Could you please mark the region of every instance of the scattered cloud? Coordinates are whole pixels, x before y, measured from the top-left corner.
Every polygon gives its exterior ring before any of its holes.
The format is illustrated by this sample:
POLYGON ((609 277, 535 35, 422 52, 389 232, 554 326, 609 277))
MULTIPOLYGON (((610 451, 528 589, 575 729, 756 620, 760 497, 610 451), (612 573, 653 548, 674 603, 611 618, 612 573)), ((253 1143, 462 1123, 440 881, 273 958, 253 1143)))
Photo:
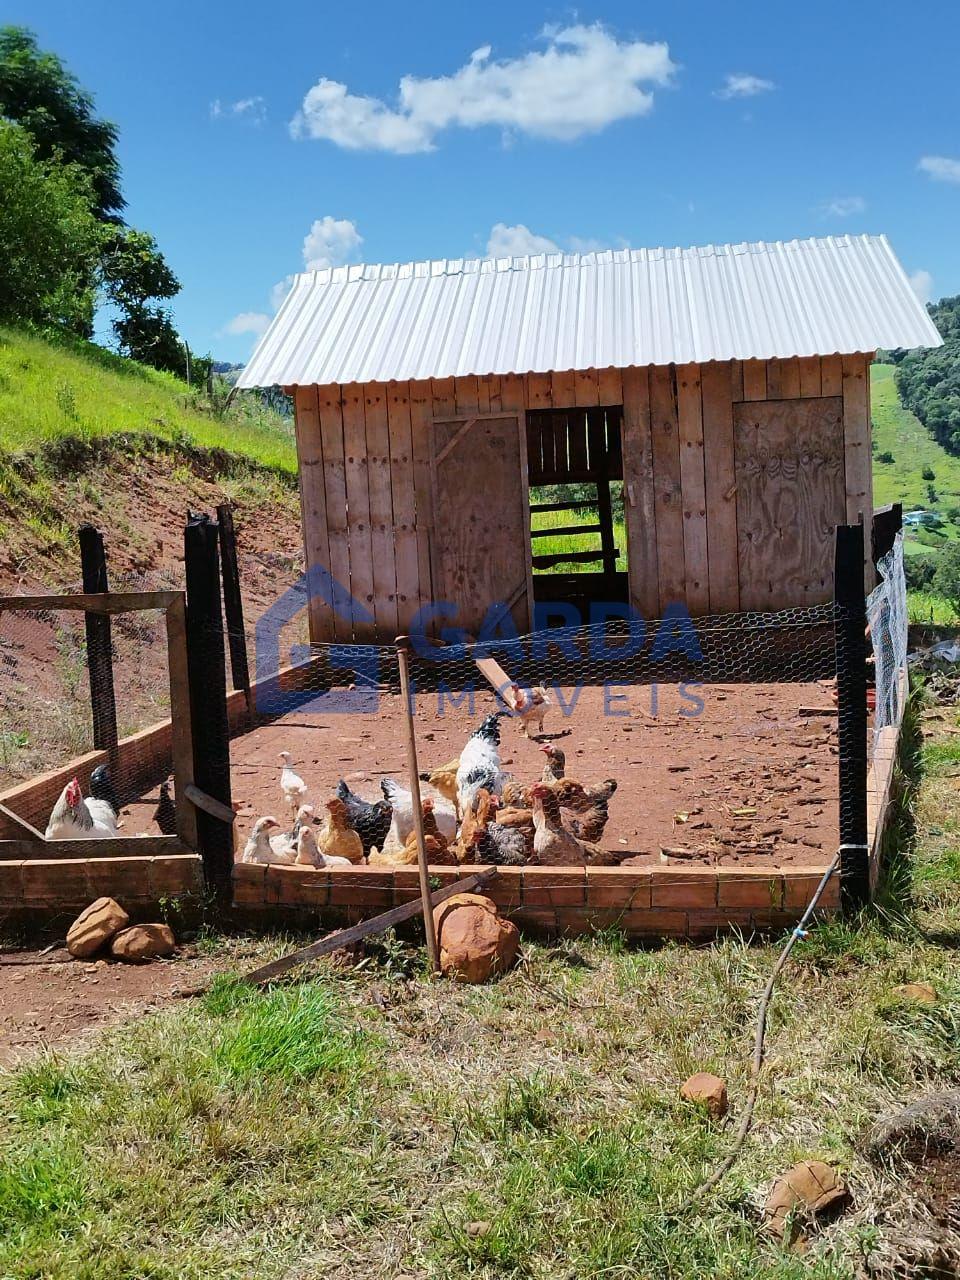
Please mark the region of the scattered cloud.
POLYGON ((835 197, 823 203, 820 207, 821 216, 828 218, 844 218, 863 213, 866 209, 866 202, 862 196, 848 196, 846 197, 835 197))
POLYGON ((523 224, 509 226, 499 221, 491 229, 486 248, 486 254, 490 257, 506 257, 555 252, 559 251, 560 246, 550 238, 536 234, 523 224))
POLYGON ((926 304, 931 301, 933 292, 933 278, 930 272, 919 268, 908 277, 911 287, 921 303, 926 304))
POLYGON ((477 48, 466 63, 450 75, 421 78, 409 74, 401 79, 395 107, 382 99, 351 93, 346 84, 323 77, 308 91, 290 126, 294 138, 326 139, 342 147, 408 154, 435 150, 437 134, 446 129, 494 126, 506 132, 566 141, 601 130, 616 121, 648 114, 654 103, 653 87, 669 85, 676 69, 666 44, 617 39, 604 25, 597 23, 544 28, 540 35, 546 46, 511 59, 493 60, 490 44, 477 48))
POLYGON ((226 103, 219 99, 215 99, 210 105, 210 119, 217 120, 229 118, 241 119, 255 125, 261 125, 266 120, 266 102, 262 96, 253 96, 230 103, 226 103))
POLYGON ((291 287, 296 276, 292 273, 287 275, 271 287, 269 298, 271 310, 274 312, 278 311, 291 287))
POLYGON ((956 184, 960 184, 960 159, 932 155, 922 157, 918 164, 918 169, 924 172, 934 180, 956 184))
POLYGON ((355 258, 363 241, 354 223, 346 219, 336 219, 328 215, 314 221, 303 242, 303 259, 305 271, 313 271, 343 264, 355 258))
POLYGON ((773 91, 776 87, 775 83, 768 79, 745 73, 728 73, 725 78, 723 86, 715 92, 715 96, 723 100, 728 100, 752 97, 767 92, 773 91))
POLYGON ((223 328, 220 332, 223 335, 240 336, 250 333, 259 338, 269 325, 270 318, 267 314, 256 312, 242 312, 232 318, 223 328))

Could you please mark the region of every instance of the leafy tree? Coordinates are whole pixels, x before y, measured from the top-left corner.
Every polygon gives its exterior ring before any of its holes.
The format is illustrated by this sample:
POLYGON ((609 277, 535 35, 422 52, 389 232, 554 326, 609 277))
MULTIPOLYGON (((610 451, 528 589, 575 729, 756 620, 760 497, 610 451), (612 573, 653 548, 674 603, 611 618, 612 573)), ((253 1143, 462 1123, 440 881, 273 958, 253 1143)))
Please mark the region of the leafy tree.
POLYGON ((93 209, 101 221, 117 217, 126 205, 119 188, 120 170, 115 151, 117 131, 113 123, 95 117, 93 97, 82 88, 57 55, 39 50, 34 34, 23 27, 7 26, 0 29, 0 116, 19 124, 35 139, 37 157, 48 161, 57 156, 63 162, 77 165, 90 176, 93 209))
POLYGON ((7 322, 63 325, 81 333, 90 333, 95 299, 94 283, 105 231, 91 210, 91 181, 79 166, 41 160, 35 155, 32 140, 21 128, 0 120, 0 287, 0 318, 7 322))
POLYGON ((944 339, 944 346, 935 350, 905 352, 898 364, 896 375, 897 388, 904 405, 913 411, 938 442, 951 454, 960 454, 960 295, 942 299, 927 309, 944 339))
POLYGON ((933 590, 947 599, 953 607, 955 612, 960 613, 960 543, 951 543, 938 554, 932 581, 933 590))

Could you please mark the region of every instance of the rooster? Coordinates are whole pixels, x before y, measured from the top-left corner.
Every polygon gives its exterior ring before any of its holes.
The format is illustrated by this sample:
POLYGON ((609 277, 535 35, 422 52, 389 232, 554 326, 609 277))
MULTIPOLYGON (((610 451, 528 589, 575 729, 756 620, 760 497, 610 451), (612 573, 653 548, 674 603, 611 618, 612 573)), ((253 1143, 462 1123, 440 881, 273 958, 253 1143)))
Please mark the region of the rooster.
POLYGON ((104 839, 118 837, 118 830, 116 814, 110 801, 92 796, 84 800, 78 778, 74 777, 64 788, 52 811, 45 833, 46 840, 104 839))
POLYGON ((461 815, 473 809, 479 790, 483 788, 498 796, 502 791, 505 779, 500 763, 500 719, 510 713, 506 711, 497 711, 487 716, 467 741, 461 753, 456 777, 458 802, 461 815))
POLYGON ((530 727, 536 721, 538 728, 538 733, 542 734, 544 717, 549 707, 553 705, 544 685, 538 685, 526 690, 514 682, 510 687, 514 713, 519 718, 521 733, 526 737, 530 737, 530 727))
POLYGON ((279 784, 282 797, 286 805, 295 812, 305 801, 307 790, 306 784, 302 778, 291 766, 291 754, 287 751, 282 751, 277 754, 282 764, 279 784))
POLYGON ((336 797, 346 805, 347 821, 361 837, 364 857, 368 856, 372 847, 382 848, 391 824, 392 808, 385 800, 380 800, 375 803, 364 801, 353 792, 342 778, 337 784, 336 797))

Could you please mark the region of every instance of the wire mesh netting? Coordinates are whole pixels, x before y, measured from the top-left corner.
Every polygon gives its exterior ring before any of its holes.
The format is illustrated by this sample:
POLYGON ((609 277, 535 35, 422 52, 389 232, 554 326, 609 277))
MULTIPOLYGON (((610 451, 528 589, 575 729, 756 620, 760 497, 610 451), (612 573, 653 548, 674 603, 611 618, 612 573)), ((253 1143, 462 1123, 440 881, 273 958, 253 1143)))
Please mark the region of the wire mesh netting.
POLYGON ((893 547, 877 564, 878 584, 867 599, 867 616, 873 655, 876 694, 871 747, 875 749, 877 738, 883 729, 899 725, 903 714, 907 689, 908 615, 903 553, 903 534, 898 532, 893 547))

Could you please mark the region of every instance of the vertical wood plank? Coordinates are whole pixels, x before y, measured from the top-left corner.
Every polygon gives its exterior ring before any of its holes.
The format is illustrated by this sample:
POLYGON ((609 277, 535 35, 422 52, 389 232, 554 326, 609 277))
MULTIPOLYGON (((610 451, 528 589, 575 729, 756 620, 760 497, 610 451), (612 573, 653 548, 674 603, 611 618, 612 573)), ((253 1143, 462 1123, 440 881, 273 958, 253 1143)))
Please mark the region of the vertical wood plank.
POLYGON ((501 376, 501 395, 502 407, 504 411, 511 411, 523 414, 524 409, 529 407, 525 400, 526 391, 524 379, 519 374, 509 374, 501 376))
POLYGON ((643 618, 652 619, 659 614, 659 575, 657 551, 657 527, 651 430, 648 368, 631 367, 622 372, 623 410, 622 437, 625 523, 627 532, 627 558, 630 604, 643 618))
POLYGON ((599 394, 599 383, 597 369, 575 371, 574 379, 574 402, 577 407, 591 407, 599 405, 600 401, 599 394))
MULTIPOLYGON (((866 530, 870 530, 872 518, 870 387, 869 374, 870 358, 860 353, 842 357, 843 428, 846 507, 846 519, 849 526, 861 522, 866 530)), ((873 569, 869 548, 869 539, 865 539, 864 570, 865 589, 870 590, 873 585, 873 569)))
MULTIPOLYGON (((298 475, 306 570, 316 566, 330 573, 331 569, 318 392, 317 386, 303 386, 296 389, 294 400, 295 429, 299 468, 298 475)), ((335 623, 332 609, 319 598, 311 595, 308 606, 310 641, 316 643, 333 640, 335 636, 335 623)))
POLYGON ((530 409, 549 408, 553 407, 551 376, 549 373, 531 373, 526 376, 525 382, 526 390, 526 406, 530 409))
MULTIPOLYGON (((344 458, 348 518, 347 522, 350 553, 351 591, 355 602, 363 607, 368 615, 374 615, 375 591, 373 569, 373 554, 370 523, 370 504, 363 386, 359 384, 348 384, 341 388, 344 458)), ((359 643, 373 643, 376 637, 376 624, 364 620, 358 613, 353 620, 354 639, 359 643)))
MULTIPOLYGON (((186 626, 185 598, 182 593, 167 609, 165 615, 170 699, 171 751, 176 797, 185 796, 188 787, 194 784, 193 734, 192 729, 186 626)), ((193 850, 198 850, 198 835, 197 812, 192 803, 186 802, 176 806, 176 833, 187 847, 193 850)))
POLYGON ((767 387, 767 366, 765 362, 757 360, 747 360, 742 363, 743 391, 743 400, 747 401, 764 400, 768 398, 767 387))
POLYGON ((780 392, 781 398, 788 399, 799 398, 801 393, 800 367, 798 358, 791 358, 780 361, 780 392))
POLYGON ((573 371, 554 372, 551 376, 552 394, 552 406, 557 409, 570 408, 574 407, 576 403, 575 392, 575 379, 573 371))
POLYGON ((704 436, 702 416, 700 367, 696 363, 677 367, 677 386, 684 557, 684 578, 687 607, 693 615, 701 615, 709 611, 709 579, 704 458, 704 436))
POLYGON ((651 423, 654 468, 660 613, 669 605, 685 600, 683 525, 676 376, 673 366, 653 366, 650 372, 651 423))
POLYGON ((599 399, 600 404, 607 407, 621 405, 623 401, 623 391, 621 371, 616 368, 608 368, 599 371, 598 377, 599 399))
POLYGON ((703 430, 706 490, 710 612, 716 614, 740 611, 733 411, 733 393, 734 379, 726 364, 714 362, 701 367, 703 430))
POLYGON ((454 378, 447 378, 443 379, 433 379, 431 383, 432 399, 431 414, 434 419, 449 418, 456 416, 456 391, 454 378))
POLYGON ((842 362, 839 354, 821 357, 821 394, 825 397, 838 396, 842 394, 842 362))
MULTIPOLYGON (((419 598, 416 612, 432 603, 434 598, 430 541, 430 531, 433 519, 432 482, 432 466, 430 442, 430 433, 432 422, 432 387, 427 381, 413 381, 408 384, 413 471, 415 525, 418 563, 418 586, 419 598)), ((433 627, 426 627, 428 634, 433 634, 433 627)))
POLYGON ((479 388, 477 376, 461 376, 454 379, 455 389, 456 414, 474 414, 479 412, 479 388))
POLYGON ((784 398, 781 388, 781 360, 775 358, 766 361, 766 394, 764 398, 772 400, 784 398))
MULTIPOLYGON (((500 412, 503 407, 501 384, 501 377, 492 375, 482 380, 486 385, 488 398, 485 411, 492 413, 500 412)), ((481 391, 481 405, 483 405, 483 391, 481 391)))
POLYGON ((733 402, 738 402, 743 400, 743 366, 742 361, 730 361, 731 397, 733 402))
POLYGON ((801 358, 798 363, 799 367, 800 389, 799 393, 802 398, 809 398, 818 397, 822 394, 821 387, 821 364, 819 356, 801 358))
POLYGON ((408 634, 420 603, 420 561, 417 538, 415 485, 409 383, 396 381, 388 386, 387 401, 393 517, 393 534, 395 545, 397 625, 400 634, 408 634))
POLYGON ((388 644, 398 633, 398 620, 395 545, 390 443, 386 386, 380 382, 364 385, 364 402, 370 529, 374 592, 373 606, 378 640, 388 644))
MULTIPOLYGON (((345 470, 342 421, 341 388, 335 384, 318 387, 318 407, 321 437, 324 492, 331 575, 349 596, 351 589, 345 470)), ((345 616, 337 615, 333 617, 334 634, 338 641, 349 642, 353 639, 352 614, 348 612, 345 616)))

